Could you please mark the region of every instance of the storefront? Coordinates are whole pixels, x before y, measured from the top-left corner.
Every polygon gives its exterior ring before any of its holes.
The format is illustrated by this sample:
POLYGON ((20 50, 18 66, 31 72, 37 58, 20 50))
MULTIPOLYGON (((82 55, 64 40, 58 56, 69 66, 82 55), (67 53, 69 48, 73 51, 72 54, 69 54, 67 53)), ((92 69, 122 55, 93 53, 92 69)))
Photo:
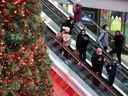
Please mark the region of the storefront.
MULTIPOLYGON (((84 7, 83 10, 82 14, 82 18, 87 17, 94 21, 99 25, 100 23, 100 26, 104 26, 102 25, 107 24, 109 28, 110 31, 109 32, 114 35, 116 30, 123 32, 124 36, 125 34, 126 46, 128 46, 128 12, 127 14, 123 12, 113 11, 108 10, 104 9, 100 9, 90 8, 84 7)), ((73 15, 73 5, 67 0, 56 0, 65 10, 66 11, 72 15, 73 15)), ((91 30, 96 32, 97 31, 96 28, 97 30, 96 26, 93 26, 92 23, 89 22, 88 24, 86 20, 86 23, 89 28, 93 28, 93 30, 91 30)))
POLYGON ((100 25, 102 26, 104 24, 108 24, 110 30, 112 34, 116 31, 118 30, 119 31, 123 31, 123 23, 124 25, 123 21, 124 23, 123 14, 122 12, 118 12, 106 10, 101 10, 100 17, 100 25))
POLYGON ((128 46, 128 14, 127 14, 123 12, 119 12, 106 10, 101 10, 100 15, 100 26, 103 26, 101 25, 107 24, 109 27, 109 31, 110 29, 111 34, 115 34, 115 30, 116 32, 117 30, 123 32, 124 36, 125 34, 126 46, 128 46))

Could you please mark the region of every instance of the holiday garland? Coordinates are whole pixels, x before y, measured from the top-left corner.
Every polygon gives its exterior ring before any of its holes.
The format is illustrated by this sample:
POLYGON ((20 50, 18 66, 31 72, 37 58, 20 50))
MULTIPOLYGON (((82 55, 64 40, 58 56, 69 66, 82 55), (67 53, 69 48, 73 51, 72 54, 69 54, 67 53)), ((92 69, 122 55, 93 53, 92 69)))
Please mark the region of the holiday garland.
POLYGON ((44 41, 43 37, 41 33, 42 31, 40 15, 39 15, 41 11, 40 0, 2 0, 0 3, 0 96, 50 96, 52 95, 51 88, 51 83, 49 77, 50 66, 50 62, 46 53, 47 47, 44 41))

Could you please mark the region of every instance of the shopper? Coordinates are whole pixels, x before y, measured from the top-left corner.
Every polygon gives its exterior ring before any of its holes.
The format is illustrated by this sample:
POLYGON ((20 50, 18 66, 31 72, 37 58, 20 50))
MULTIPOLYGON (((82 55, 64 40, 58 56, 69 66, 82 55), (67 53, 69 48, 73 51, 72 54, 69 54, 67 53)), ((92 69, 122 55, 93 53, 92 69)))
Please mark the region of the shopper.
POLYGON ((103 48, 106 52, 107 50, 109 45, 108 34, 106 28, 107 30, 107 25, 105 25, 107 24, 103 25, 102 29, 103 27, 103 29, 100 34, 98 38, 98 43, 102 49, 103 48))
MULTIPOLYGON (((63 45, 65 47, 67 47, 71 49, 70 47, 71 39, 71 35, 69 34, 70 32, 70 28, 68 27, 63 27, 63 31, 62 32, 58 32, 56 35, 56 36, 59 42, 60 41, 63 45)), ((61 49, 59 50, 63 53, 61 54, 64 55, 66 54, 65 51, 66 50, 61 49)))
POLYGON ((63 27, 69 27, 70 28, 70 32, 71 32, 73 28, 73 24, 72 17, 67 17, 67 20, 66 18, 65 22, 62 23, 60 32, 64 31, 63 30, 63 27))
MULTIPOLYGON (((92 65, 92 69, 94 73, 95 74, 99 76, 99 77, 103 77, 101 76, 104 62, 104 58, 102 54, 102 49, 101 48, 97 48, 95 52, 93 54, 91 58, 92 65)), ((98 87, 100 83, 99 82, 98 80, 94 78, 93 81, 94 84, 98 87)))
POLYGON ((71 41, 70 28, 69 27, 65 27, 64 30, 66 30, 62 32, 63 45, 66 47, 69 47, 71 42, 71 41))
POLYGON ((102 54, 102 49, 101 48, 97 48, 96 51, 97 52, 94 52, 91 58, 92 66, 93 71, 98 75, 101 76, 104 62, 104 58, 102 54))
POLYGON ((115 60, 113 60, 111 64, 107 64, 106 67, 107 72, 108 76, 108 83, 111 87, 112 86, 115 79, 117 67, 117 61, 115 60))
POLYGON ((82 61, 83 62, 87 61, 86 60, 86 52, 89 41, 89 39, 88 35, 87 35, 85 30, 83 29, 80 30, 82 31, 78 34, 76 42, 76 48, 79 53, 79 57, 82 61))
POLYGON ((121 65, 121 55, 124 43, 124 37, 122 33, 123 32, 117 31, 116 32, 114 38, 114 48, 113 48, 111 52, 110 50, 110 54, 116 53, 117 55, 118 60, 121 65))
POLYGON ((79 4, 75 4, 73 8, 74 18, 74 22, 79 22, 81 18, 81 5, 79 4))

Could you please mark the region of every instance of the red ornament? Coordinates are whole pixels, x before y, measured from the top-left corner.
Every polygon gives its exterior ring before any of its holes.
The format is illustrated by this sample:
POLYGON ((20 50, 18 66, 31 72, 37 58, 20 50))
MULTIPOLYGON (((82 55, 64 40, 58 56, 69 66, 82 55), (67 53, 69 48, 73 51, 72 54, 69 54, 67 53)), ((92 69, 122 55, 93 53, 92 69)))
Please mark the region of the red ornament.
POLYGON ((12 56, 13 59, 16 60, 20 60, 21 58, 20 54, 18 53, 14 53, 12 56))
POLYGON ((14 0, 14 4, 17 5, 15 4, 20 4, 28 0, 14 0))
POLYGON ((2 1, 2 3, 5 3, 7 1, 3 0, 2 1))
POLYGON ((29 63, 29 59, 27 58, 26 58, 22 61, 26 64, 25 65, 29 63))

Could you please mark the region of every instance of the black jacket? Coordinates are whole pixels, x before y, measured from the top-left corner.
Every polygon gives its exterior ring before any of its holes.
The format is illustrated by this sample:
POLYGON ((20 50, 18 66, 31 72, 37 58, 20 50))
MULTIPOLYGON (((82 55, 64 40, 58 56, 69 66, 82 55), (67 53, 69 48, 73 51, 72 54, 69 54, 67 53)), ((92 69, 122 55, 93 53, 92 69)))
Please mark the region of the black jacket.
POLYGON ((86 50, 87 48, 87 46, 89 42, 89 38, 87 34, 83 35, 81 33, 77 36, 76 45, 77 50, 86 50))
POLYGON ((97 52, 93 53, 92 58, 91 56, 92 67, 95 72, 103 73, 102 72, 104 61, 104 57, 102 55, 98 55, 95 53, 97 52))
POLYGON ((63 24, 62 22, 61 29, 61 31, 63 26, 68 27, 69 27, 71 31, 73 29, 73 25, 71 21, 70 20, 66 20, 63 24))
POLYGON ((121 51, 123 47, 124 41, 124 36, 122 35, 115 35, 114 38, 115 43, 114 41, 115 49, 118 49, 115 51, 121 51))

